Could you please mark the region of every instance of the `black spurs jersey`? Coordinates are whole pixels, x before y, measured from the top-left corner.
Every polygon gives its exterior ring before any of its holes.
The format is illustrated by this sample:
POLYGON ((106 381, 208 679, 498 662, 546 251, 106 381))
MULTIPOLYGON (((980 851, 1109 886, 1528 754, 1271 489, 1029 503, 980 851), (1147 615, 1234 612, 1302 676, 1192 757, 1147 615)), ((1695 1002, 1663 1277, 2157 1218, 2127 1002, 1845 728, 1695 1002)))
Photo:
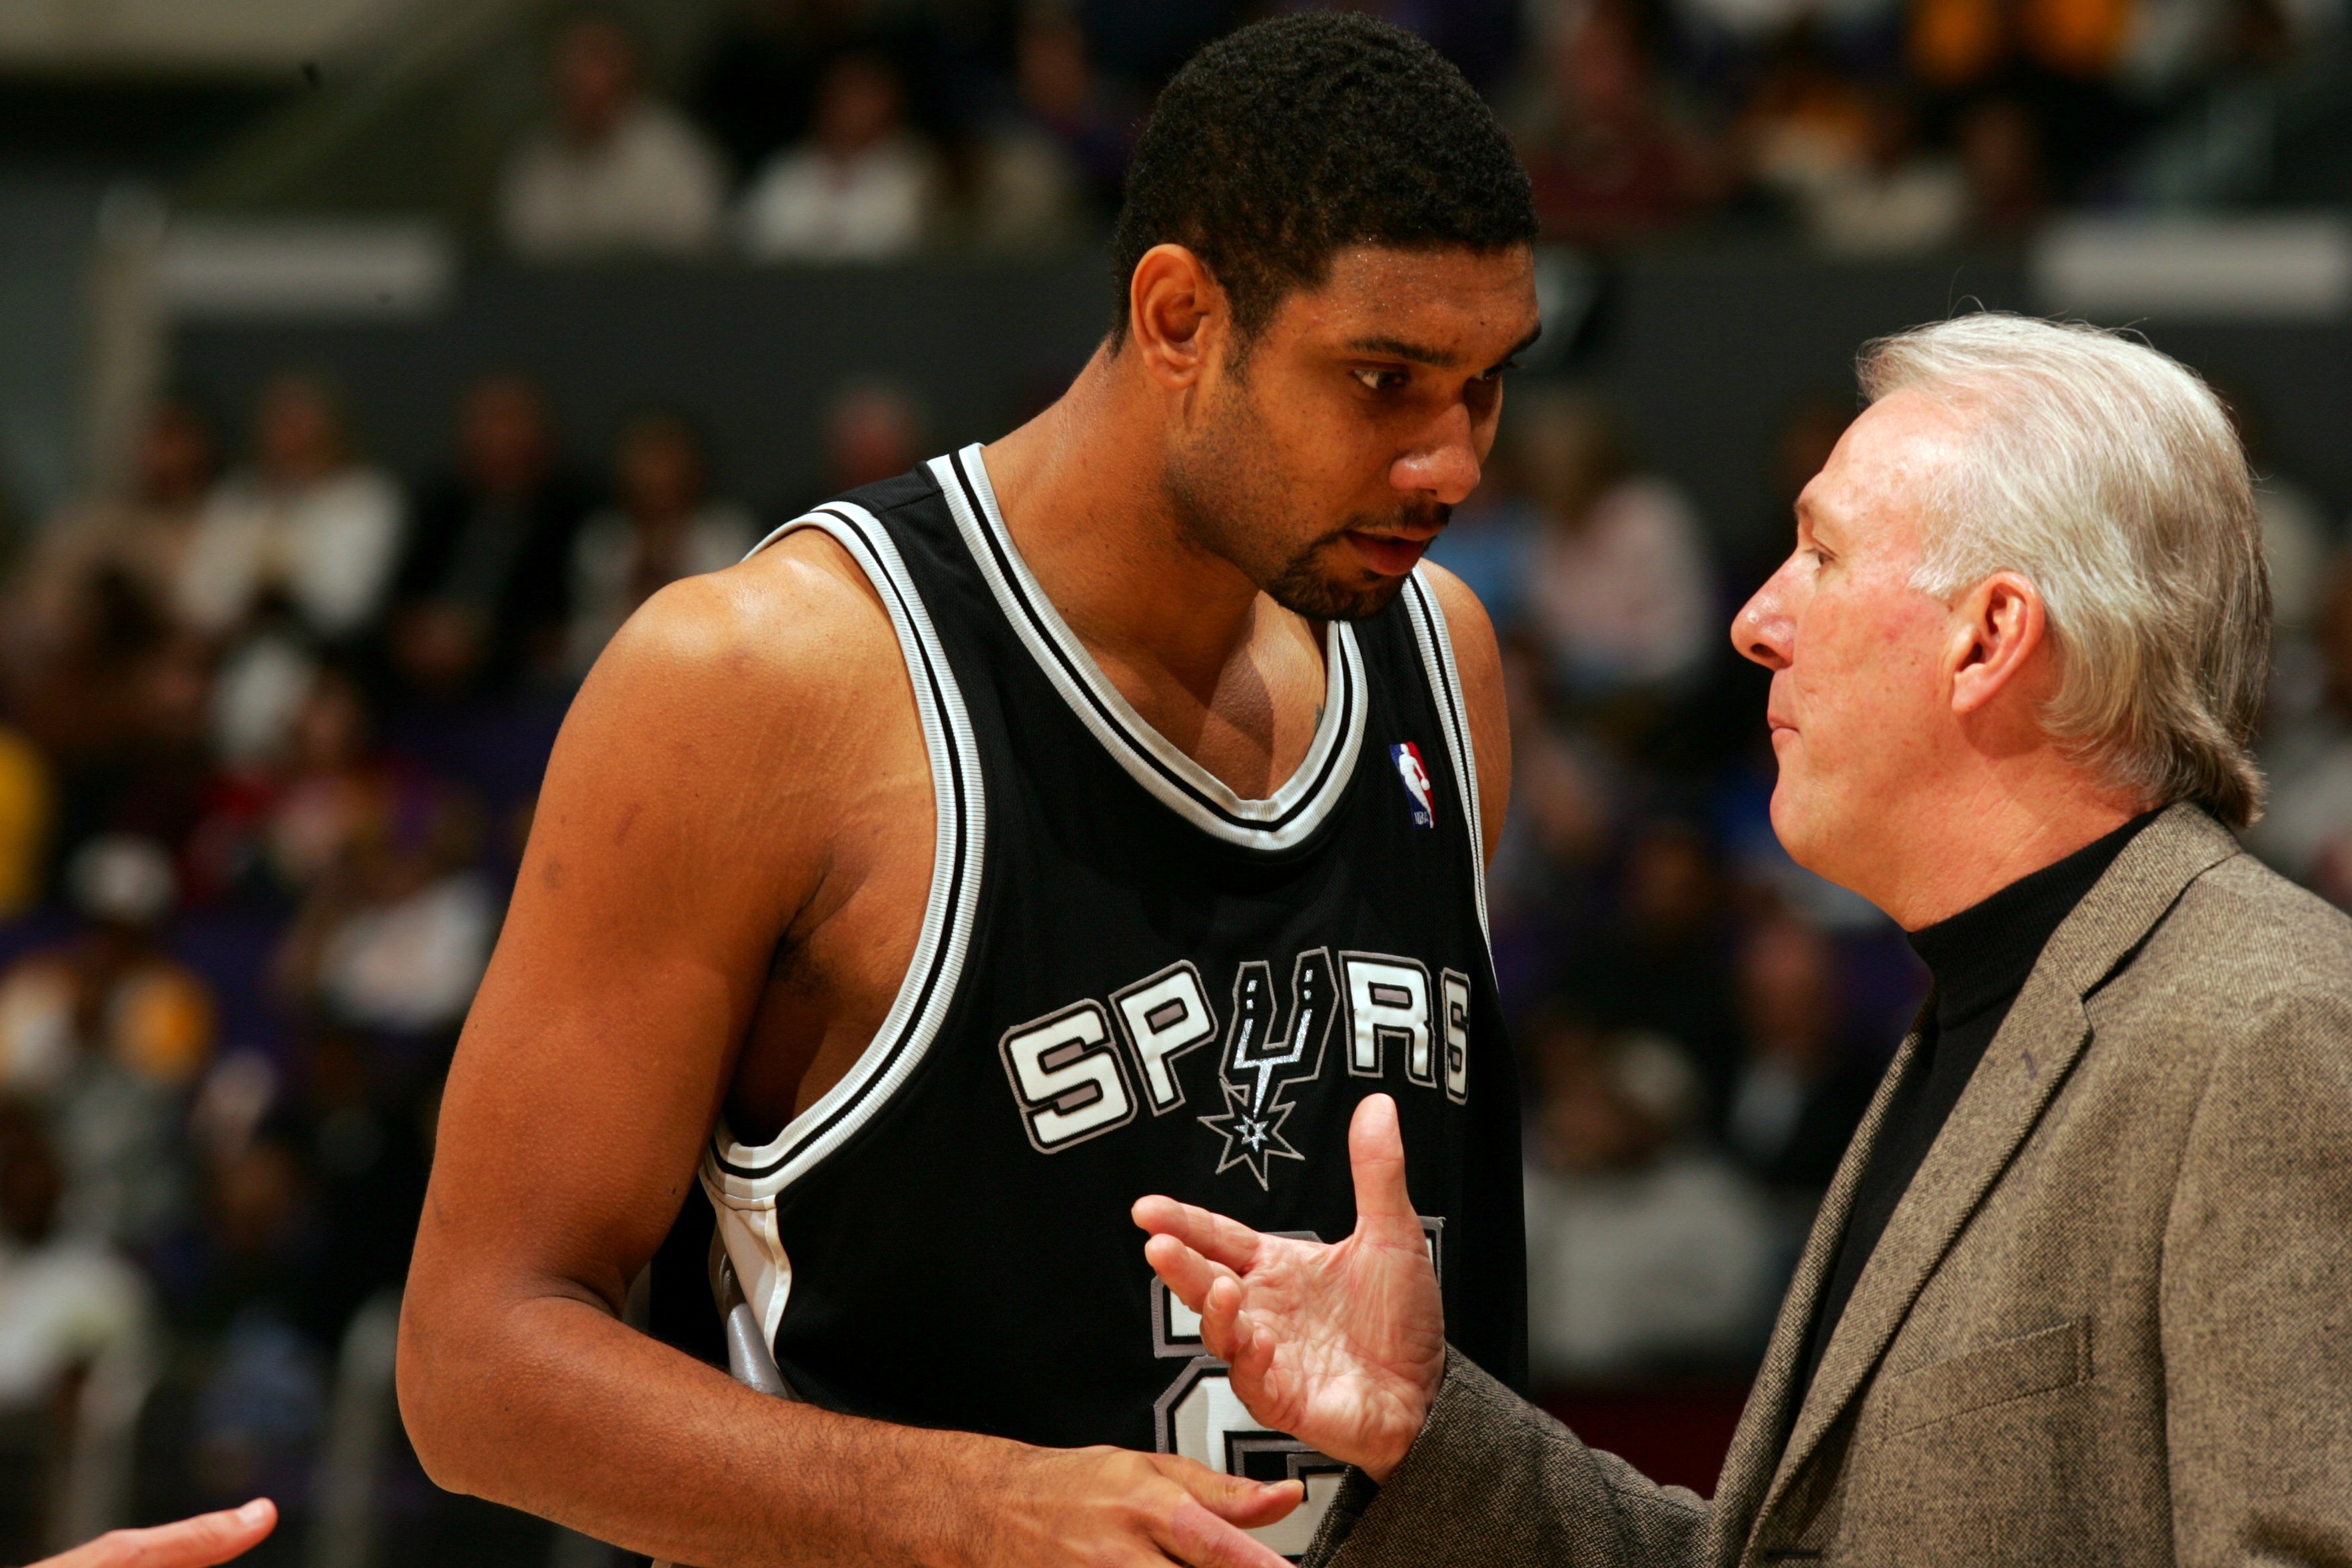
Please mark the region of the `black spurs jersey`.
POLYGON ((889 1420, 1064 1446, 1100 1443, 1181 1453, 1223 1470, 1308 1480, 1309 1506, 1263 1534, 1279 1552, 1303 1552, 1337 1478, 1331 1461, 1254 1424, 1201 1342, 1198 1320, 1152 1278, 1129 1206, 1154 1191, 1231 1215, 1261 1230, 1341 1239, 1355 1223, 1346 1130, 1360 1099, 1383 1089, 1399 1103, 1412 1192, 1441 1275, 1450 1339, 1500 1378, 1525 1384, 1525 1288, 1517 1095, 1485 932, 1475 777, 1447 633, 1435 597, 1417 575, 1381 614, 1327 630, 1328 698, 1306 763, 1270 799, 1243 800, 1142 722, 1063 623, 1013 546, 975 447, 828 504, 782 529, 822 528, 856 557, 887 605, 914 683, 939 813, 933 879, 916 954, 883 1027, 845 1078, 763 1146, 740 1144, 720 1125, 701 1165, 710 1212, 691 1204, 656 1274, 656 1330, 718 1360, 716 1289, 739 1377, 831 1407, 889 1420))

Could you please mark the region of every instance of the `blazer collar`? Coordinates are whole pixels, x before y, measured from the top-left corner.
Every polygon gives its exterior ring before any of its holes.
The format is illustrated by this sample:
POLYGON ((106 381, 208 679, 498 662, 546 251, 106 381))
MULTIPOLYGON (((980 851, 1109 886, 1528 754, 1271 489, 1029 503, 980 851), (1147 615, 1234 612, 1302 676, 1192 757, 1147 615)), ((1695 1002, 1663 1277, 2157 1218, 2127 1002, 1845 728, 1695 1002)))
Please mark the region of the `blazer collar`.
MULTIPOLYGON (((2200 874, 2239 851, 2235 839, 2203 810, 2176 804, 2141 831, 2055 931, 1896 1208, 1859 1279, 1794 1418, 1764 1501, 1775 1503, 1881 1360, 1917 1295, 2045 1110, 2090 1035, 2084 1000, 2123 963, 2200 874)), ((1776 1425, 1800 1394, 1792 1386, 1796 1353, 1817 1303, 1895 1083, 1912 1068, 1920 1033, 1916 1024, 1844 1159, 1811 1237, 1759 1384, 1757 1404, 1776 1403, 1776 1425)), ((1919 1017, 1932 1017, 1932 995, 1919 1017)))

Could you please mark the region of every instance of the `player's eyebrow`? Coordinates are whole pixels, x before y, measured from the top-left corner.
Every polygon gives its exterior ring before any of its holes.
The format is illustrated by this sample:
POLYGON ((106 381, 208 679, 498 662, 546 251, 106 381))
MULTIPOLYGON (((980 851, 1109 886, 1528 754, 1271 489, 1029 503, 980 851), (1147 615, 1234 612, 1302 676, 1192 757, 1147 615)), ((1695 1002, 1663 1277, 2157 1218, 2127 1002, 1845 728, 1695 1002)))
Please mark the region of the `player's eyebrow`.
MULTIPOLYGON (((1351 353, 1397 359, 1442 370, 1454 368, 1461 362, 1457 356, 1446 351, 1388 336, 1371 336, 1350 341, 1344 346, 1351 353)), ((1515 345, 1497 365, 1505 364, 1532 345, 1540 336, 1542 329, 1540 323, 1515 345)))

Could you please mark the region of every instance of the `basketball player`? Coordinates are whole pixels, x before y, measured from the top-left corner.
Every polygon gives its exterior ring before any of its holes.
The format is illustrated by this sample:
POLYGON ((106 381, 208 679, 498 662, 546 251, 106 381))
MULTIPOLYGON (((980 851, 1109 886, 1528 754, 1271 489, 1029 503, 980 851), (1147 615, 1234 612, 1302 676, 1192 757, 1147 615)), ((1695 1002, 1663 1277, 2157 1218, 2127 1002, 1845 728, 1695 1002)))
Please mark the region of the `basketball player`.
POLYGON ((712 1567, 799 1563, 1273 1564, 1304 1548, 1339 1467, 1249 1420, 1187 1314, 1136 1256, 1128 1205, 1161 1190, 1272 1229, 1339 1240, 1354 1225, 1346 1128, 1366 1094, 1393 1094, 1454 1342, 1507 1382, 1524 1381, 1524 1291, 1516 1104, 1483 927, 1482 862, 1501 823, 1509 761, 1494 636, 1473 597, 1419 557, 1480 477, 1511 359, 1537 332, 1528 184, 1486 107, 1424 44, 1359 15, 1318 13, 1254 26, 1205 50, 1169 86, 1139 142, 1113 248, 1123 288, 1108 335, 1063 399, 1022 429, 819 507, 731 570, 668 588, 637 614, 585 682, 554 752, 507 925, 453 1066, 403 1324, 399 1389, 415 1445, 434 1478, 656 1557, 712 1567), (656 1252, 649 1337, 624 1321, 625 1303, 656 1252))

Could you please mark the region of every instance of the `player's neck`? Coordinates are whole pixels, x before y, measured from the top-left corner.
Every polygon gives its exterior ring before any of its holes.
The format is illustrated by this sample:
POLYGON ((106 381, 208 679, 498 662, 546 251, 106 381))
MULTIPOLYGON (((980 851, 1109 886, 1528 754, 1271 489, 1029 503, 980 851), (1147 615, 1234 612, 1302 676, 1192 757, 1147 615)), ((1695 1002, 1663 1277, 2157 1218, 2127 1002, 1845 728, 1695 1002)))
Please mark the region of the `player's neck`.
POLYGON ((1266 617, 1292 618, 1265 601, 1246 575, 1187 538, 1165 493, 1162 415, 1100 349, 1066 394, 1041 415, 984 450, 989 475, 1015 544, 1064 619, 1101 662, 1164 674, 1205 699, 1255 637, 1268 629, 1266 617))

